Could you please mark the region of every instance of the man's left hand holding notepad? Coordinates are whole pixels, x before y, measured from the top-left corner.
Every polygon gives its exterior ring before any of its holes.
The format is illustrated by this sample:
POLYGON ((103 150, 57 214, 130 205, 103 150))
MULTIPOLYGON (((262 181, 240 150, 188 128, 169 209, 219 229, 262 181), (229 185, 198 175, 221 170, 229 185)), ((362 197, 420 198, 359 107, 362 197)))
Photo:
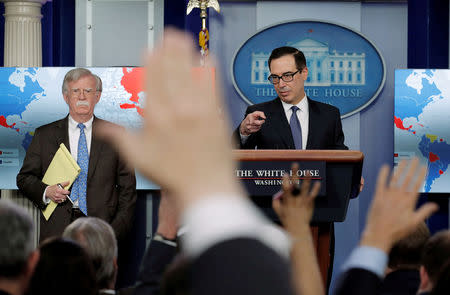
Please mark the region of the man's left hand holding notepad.
POLYGON ((42 212, 46 220, 48 220, 58 204, 57 203, 68 198, 69 191, 68 190, 80 172, 80 168, 63 143, 60 147, 53 158, 42 180, 45 184, 49 185, 45 194, 52 199, 45 209, 42 212))

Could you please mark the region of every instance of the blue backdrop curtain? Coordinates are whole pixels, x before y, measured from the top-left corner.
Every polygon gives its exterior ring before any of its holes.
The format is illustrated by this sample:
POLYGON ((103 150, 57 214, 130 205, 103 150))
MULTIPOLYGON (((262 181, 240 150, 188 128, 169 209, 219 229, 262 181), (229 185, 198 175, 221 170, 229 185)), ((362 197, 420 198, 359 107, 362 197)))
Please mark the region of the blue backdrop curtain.
POLYGON ((4 64, 4 27, 5 19, 3 16, 5 12, 4 5, 2 2, 0 5, 0 50, 0 65, 3 66, 4 64))
POLYGON ((42 42, 43 66, 75 66, 75 0, 53 0, 52 2, 48 2, 42 6, 42 42))
MULTIPOLYGON (((447 69, 449 65, 449 0, 408 0, 408 68, 417 68, 422 69, 426 68, 437 69, 447 69)), ((420 205, 428 201, 436 202, 439 206, 439 211, 430 218, 427 223, 432 233, 444 229, 448 228, 449 217, 448 204, 450 194, 432 194, 422 193, 418 204, 420 205)))
POLYGON ((424 68, 447 69, 449 65, 449 0, 408 0, 408 68, 424 68))
MULTIPOLYGON (((176 0, 164 0, 164 27, 174 27, 191 33, 194 39, 197 43, 199 34, 201 28, 200 9, 197 8, 192 10, 189 15, 186 15, 186 11, 189 0, 183 0, 183 2, 176 0)), ((205 23, 208 27, 208 18, 205 23)))

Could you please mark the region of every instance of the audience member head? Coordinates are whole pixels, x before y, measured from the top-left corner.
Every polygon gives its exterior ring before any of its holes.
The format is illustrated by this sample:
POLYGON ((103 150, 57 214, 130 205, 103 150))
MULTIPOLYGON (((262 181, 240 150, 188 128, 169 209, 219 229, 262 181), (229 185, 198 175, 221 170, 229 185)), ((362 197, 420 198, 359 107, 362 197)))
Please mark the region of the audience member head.
POLYGON ((421 262, 421 257, 423 249, 426 243, 430 237, 430 232, 426 224, 423 222, 418 224, 418 225, 413 232, 404 238, 396 242, 389 253, 389 259, 388 266, 390 270, 407 269, 415 269, 419 270, 421 262))
POLYGON ((0 240, 0 289, 8 292, 11 294, 21 294, 25 291, 33 272, 39 257, 39 252, 35 250, 33 238, 34 233, 32 221, 26 211, 13 203, 5 200, 0 200, 0 237, 2 237, 0 240))
POLYGON ((92 261, 96 275, 97 282, 100 289, 114 289, 117 271, 117 260, 118 250, 116 238, 112 227, 104 221, 95 217, 84 217, 76 220, 65 229, 63 236, 65 238, 71 239, 77 242, 86 250, 92 261))
POLYGON ((450 260, 450 233, 449 229, 444 231, 441 231, 435 234, 429 239, 424 248, 422 256, 422 265, 420 269, 421 281, 420 287, 419 291, 431 291, 433 287, 437 281, 440 273, 446 262, 450 260))
POLYGON ((74 242, 60 238, 49 238, 40 245, 40 259, 36 267, 35 273, 32 277, 28 294, 37 294, 58 295, 62 294, 69 295, 93 295, 97 293, 97 287, 92 263, 87 253, 81 246, 74 242))

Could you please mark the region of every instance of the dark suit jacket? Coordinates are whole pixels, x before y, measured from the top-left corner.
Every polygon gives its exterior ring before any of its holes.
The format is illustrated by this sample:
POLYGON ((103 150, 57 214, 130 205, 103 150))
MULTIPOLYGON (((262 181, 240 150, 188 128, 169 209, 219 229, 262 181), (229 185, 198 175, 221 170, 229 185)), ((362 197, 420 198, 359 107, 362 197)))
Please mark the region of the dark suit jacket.
POLYGON ((390 273, 384 278, 381 291, 381 295, 416 295, 420 284, 420 275, 418 270, 403 269, 399 269, 390 273))
POLYGON ((358 268, 353 268, 343 273, 338 277, 337 286, 335 290, 335 295, 354 294, 381 295, 392 295, 396 294, 399 295, 416 294, 420 283, 420 276, 418 270, 398 270, 390 273, 382 280, 376 275, 370 271, 358 268))
POLYGON ((154 295, 160 293, 160 286, 162 277, 167 267, 173 260, 177 252, 177 248, 166 244, 160 241, 152 240, 148 247, 140 269, 134 294, 137 295, 154 295))
POLYGON ((381 294, 382 281, 377 275, 370 271, 364 269, 358 268, 353 268, 339 275, 336 286, 334 294, 337 295, 351 295, 353 294, 358 295, 362 294, 367 295, 377 295, 381 294))
POLYGON ((212 294, 217 295, 246 295, 251 294, 266 295, 281 295, 294 294, 292 282, 292 276, 288 262, 276 253, 274 250, 257 240, 249 238, 237 238, 226 241, 217 244, 208 249, 193 261, 191 270, 192 286, 192 291, 190 294, 208 295, 212 294))
MULTIPOLYGON (((289 123, 287 119, 280 99, 278 97, 273 100, 268 102, 252 105, 247 108, 244 118, 248 114, 258 110, 263 112, 266 116, 266 120, 259 131, 250 135, 245 144, 240 144, 239 125, 233 135, 239 144, 238 148, 243 149, 274 149, 295 149, 290 127, 289 123)), ((309 110, 309 128, 306 149, 349 149, 344 144, 344 137, 339 110, 333 106, 315 101, 308 98, 309 110)))
MULTIPOLYGON (((290 268, 287 261, 282 258, 272 249, 257 240, 246 238, 237 238, 221 242, 214 245, 201 254, 189 264, 186 270, 187 287, 186 294, 244 295, 253 294, 266 295, 264 294, 290 295, 294 294, 292 287, 290 268)), ((135 295, 146 294, 158 294, 162 275, 167 265, 172 261, 176 251, 175 248, 158 241, 152 241, 147 251, 138 279, 135 295)), ((177 278, 174 282, 166 282, 166 284, 184 284, 183 278, 177 278)), ((173 289, 177 289, 174 285, 173 289)))
MULTIPOLYGON (((128 168, 115 150, 107 143, 96 136, 96 127, 102 120, 94 117, 87 183, 87 207, 88 215, 101 218, 112 225, 119 241, 123 238, 131 227, 136 199, 136 181, 134 172, 128 168)), ((46 209, 42 199, 46 185, 41 181, 54 155, 62 142, 70 150, 68 131, 68 117, 63 119, 37 128, 35 134, 26 154, 23 165, 17 177, 17 185, 21 192, 28 198, 40 209, 46 209)), ((62 234, 65 228, 70 222, 72 205, 69 201, 59 204, 47 222, 41 213, 40 241, 50 236, 62 234)))

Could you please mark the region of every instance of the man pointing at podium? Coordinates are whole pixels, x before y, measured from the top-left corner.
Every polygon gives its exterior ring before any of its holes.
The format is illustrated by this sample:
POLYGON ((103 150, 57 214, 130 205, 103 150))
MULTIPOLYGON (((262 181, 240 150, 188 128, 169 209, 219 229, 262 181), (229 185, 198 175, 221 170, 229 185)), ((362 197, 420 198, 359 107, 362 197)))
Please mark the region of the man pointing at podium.
POLYGON ((69 107, 69 115, 62 119, 38 128, 27 151, 22 168, 17 176, 17 185, 21 192, 40 209, 45 209, 50 200, 58 204, 55 210, 47 221, 41 214, 40 231, 40 241, 54 235, 61 235, 67 225, 77 218, 83 216, 93 216, 101 218, 111 224, 119 240, 125 236, 131 226, 136 199, 136 182, 134 172, 128 168, 113 148, 107 143, 96 137, 96 128, 103 120, 94 117, 94 109, 100 98, 102 90, 102 80, 85 68, 77 68, 71 70, 65 75, 62 88, 63 97, 69 107), (81 172, 75 180, 70 191, 63 189, 69 182, 48 186, 41 181, 61 143, 69 149, 72 156, 81 168, 81 172))
POLYGON ((344 144, 344 137, 339 110, 333 106, 312 100, 307 97, 304 90, 304 84, 308 76, 308 71, 304 54, 298 49, 285 46, 273 50, 269 58, 268 63, 271 74, 268 78, 276 90, 278 97, 271 101, 254 105, 248 107, 244 119, 234 133, 234 137, 239 143, 239 148, 246 149, 349 149, 344 144))

